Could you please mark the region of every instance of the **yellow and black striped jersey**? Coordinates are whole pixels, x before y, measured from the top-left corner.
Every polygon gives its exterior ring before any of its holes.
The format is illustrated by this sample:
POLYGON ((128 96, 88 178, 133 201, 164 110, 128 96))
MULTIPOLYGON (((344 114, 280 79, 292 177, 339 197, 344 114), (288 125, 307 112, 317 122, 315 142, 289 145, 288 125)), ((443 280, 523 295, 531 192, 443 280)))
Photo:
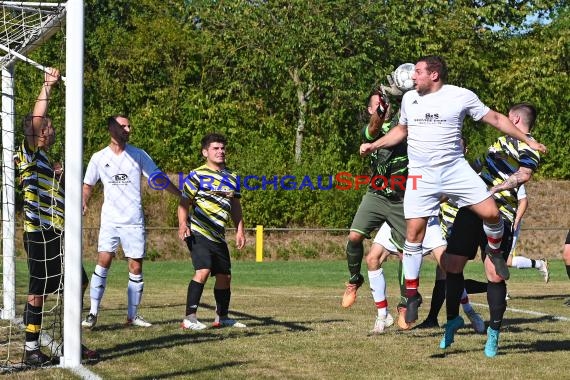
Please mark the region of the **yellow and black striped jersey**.
POLYGON ((63 185, 56 177, 53 167, 53 163, 47 153, 42 149, 31 150, 24 141, 16 151, 15 158, 16 169, 18 170, 22 187, 24 202, 23 206, 24 212, 24 228, 26 232, 34 232, 52 228, 61 231, 64 227, 64 189, 63 185))
MULTIPOLYGON (((525 167, 535 171, 537 170, 540 162, 540 156, 538 151, 532 149, 525 143, 508 136, 501 136, 494 144, 490 146, 484 158, 477 161, 475 167, 481 167, 480 177, 482 178, 489 188, 497 185, 503 182, 521 167, 525 167)), ((519 188, 516 188, 493 194, 502 215, 512 223, 514 220, 518 203, 517 193, 519 188)))
POLYGON ((458 212, 457 206, 453 204, 448 201, 440 203, 440 207, 439 218, 443 237, 446 239, 450 236, 452 227, 458 212))
POLYGON ((239 178, 235 173, 226 168, 219 171, 210 169, 205 164, 190 172, 184 184, 183 194, 191 200, 192 213, 189 217, 189 222, 192 232, 196 232, 213 241, 220 242, 225 242, 225 227, 231 215, 231 204, 232 198, 241 198, 239 178))

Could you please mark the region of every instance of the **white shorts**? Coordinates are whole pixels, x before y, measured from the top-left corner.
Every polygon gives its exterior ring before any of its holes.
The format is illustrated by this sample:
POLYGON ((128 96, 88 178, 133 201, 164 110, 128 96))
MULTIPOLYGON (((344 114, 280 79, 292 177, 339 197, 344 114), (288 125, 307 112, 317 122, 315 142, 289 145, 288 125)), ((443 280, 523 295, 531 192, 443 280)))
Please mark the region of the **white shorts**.
POLYGON ((464 158, 450 164, 432 167, 410 168, 404 198, 404 212, 406 219, 437 216, 440 208, 440 199, 442 195, 448 196, 452 202, 460 208, 466 206, 479 203, 491 196, 484 181, 478 176, 464 158))
MULTIPOLYGON (((423 256, 430 254, 432 250, 442 246, 446 246, 447 243, 442 234, 439 218, 437 217, 429 217, 424 239, 422 243, 422 250, 423 256)), ((391 228, 387 223, 383 223, 376 235, 372 244, 377 244, 381 245, 391 253, 397 253, 398 251, 396 247, 391 240, 391 228)))
MULTIPOLYGON (((422 254, 425 256, 430 254, 432 250, 437 249, 435 248, 446 246, 447 242, 443 237, 439 223, 439 219, 437 216, 433 216, 428 219, 426 234, 422 243, 422 254)), ((398 250, 392 241, 392 231, 388 223, 384 222, 376 234, 374 238, 373 244, 379 244, 391 253, 396 254, 398 250)))
POLYGON ((115 254, 118 248, 120 243, 126 258, 139 259, 146 257, 146 232, 144 226, 140 225, 114 225, 110 222, 100 226, 98 245, 98 252, 109 252, 115 254))

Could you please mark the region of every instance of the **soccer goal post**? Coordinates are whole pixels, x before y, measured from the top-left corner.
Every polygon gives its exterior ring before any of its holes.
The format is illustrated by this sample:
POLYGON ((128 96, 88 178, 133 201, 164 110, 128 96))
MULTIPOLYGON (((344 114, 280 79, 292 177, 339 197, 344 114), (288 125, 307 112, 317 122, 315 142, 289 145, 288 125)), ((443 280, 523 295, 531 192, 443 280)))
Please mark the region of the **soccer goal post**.
MULTIPOLYGON (((65 2, 0 1, 2 16, 0 23, 0 63, 2 75, 2 155, 1 188, 2 204, 2 308, 0 314, 0 319, 11 321, 17 317, 17 303, 25 302, 26 287, 21 295, 17 295, 16 263, 23 263, 16 260, 16 202, 15 191, 17 184, 15 176, 14 154, 16 150, 17 122, 17 99, 14 88, 17 78, 15 64, 29 64, 44 72, 49 67, 61 63, 45 62, 39 63, 29 58, 30 53, 50 39, 56 33, 65 30, 64 42, 65 68, 59 67, 65 77, 65 117, 64 127, 65 215, 65 237, 62 249, 64 274, 63 295, 63 329, 60 333, 63 341, 58 343, 59 348, 49 347, 53 351, 61 352, 61 343, 65 348, 64 354, 60 359, 60 365, 69 368, 81 366, 81 324, 82 222, 81 211, 82 205, 83 109, 84 0, 69 0, 65 2)), ((0 342, 2 369, 16 362, 10 348, 13 334, 25 334, 11 326, 5 330, 9 333, 6 347, 0 342)))

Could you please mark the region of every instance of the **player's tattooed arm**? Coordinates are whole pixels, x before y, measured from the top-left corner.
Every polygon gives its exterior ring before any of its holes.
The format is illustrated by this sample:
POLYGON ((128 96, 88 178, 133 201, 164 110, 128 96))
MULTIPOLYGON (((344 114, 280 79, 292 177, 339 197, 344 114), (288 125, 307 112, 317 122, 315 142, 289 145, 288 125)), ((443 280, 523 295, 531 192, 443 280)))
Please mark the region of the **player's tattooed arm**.
POLYGON ((519 169, 505 180, 505 181, 500 184, 496 185, 491 188, 491 192, 495 193, 515 188, 527 182, 532 176, 533 170, 525 167, 519 167, 519 169))

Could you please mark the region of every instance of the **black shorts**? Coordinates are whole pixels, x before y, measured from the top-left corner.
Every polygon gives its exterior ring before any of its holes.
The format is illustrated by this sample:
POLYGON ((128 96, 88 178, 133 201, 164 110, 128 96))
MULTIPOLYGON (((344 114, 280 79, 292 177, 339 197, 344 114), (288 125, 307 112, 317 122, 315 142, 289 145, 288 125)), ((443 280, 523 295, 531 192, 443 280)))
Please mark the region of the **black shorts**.
POLYGON ((61 233, 51 230, 45 230, 37 232, 24 232, 24 246, 27 253, 27 258, 29 274, 29 294, 42 295, 54 293, 58 291, 62 285, 62 267, 63 259, 61 243, 62 244, 61 233))
POLYGON ((185 239, 190 253, 194 269, 196 270, 205 269, 209 269, 212 276, 219 274, 231 274, 231 267, 230 256, 227 244, 225 243, 212 241, 201 235, 193 232, 191 236, 185 239))
POLYGON ((565 244, 570 244, 570 229, 569 231, 566 238, 565 244))
MULTIPOLYGON (((447 246, 446 253, 448 254, 466 257, 470 260, 474 259, 480 247, 483 261, 485 257, 484 251, 487 244, 487 238, 483 228, 483 222, 475 213, 468 208, 463 207, 459 210, 456 217, 447 240, 447 246)), ((512 225, 508 220, 504 220, 504 231, 500 249, 503 253, 505 260, 507 259, 512 247, 513 236, 512 225)))
MULTIPOLYGON (((62 271, 64 257, 61 253, 63 252, 63 236, 61 232, 49 229, 44 231, 34 232, 24 232, 24 246, 27 253, 27 258, 29 274, 29 294, 40 295, 52 294, 58 291, 63 290, 62 271)), ((82 285, 85 286, 89 283, 89 279, 83 267, 82 268, 82 285)))

